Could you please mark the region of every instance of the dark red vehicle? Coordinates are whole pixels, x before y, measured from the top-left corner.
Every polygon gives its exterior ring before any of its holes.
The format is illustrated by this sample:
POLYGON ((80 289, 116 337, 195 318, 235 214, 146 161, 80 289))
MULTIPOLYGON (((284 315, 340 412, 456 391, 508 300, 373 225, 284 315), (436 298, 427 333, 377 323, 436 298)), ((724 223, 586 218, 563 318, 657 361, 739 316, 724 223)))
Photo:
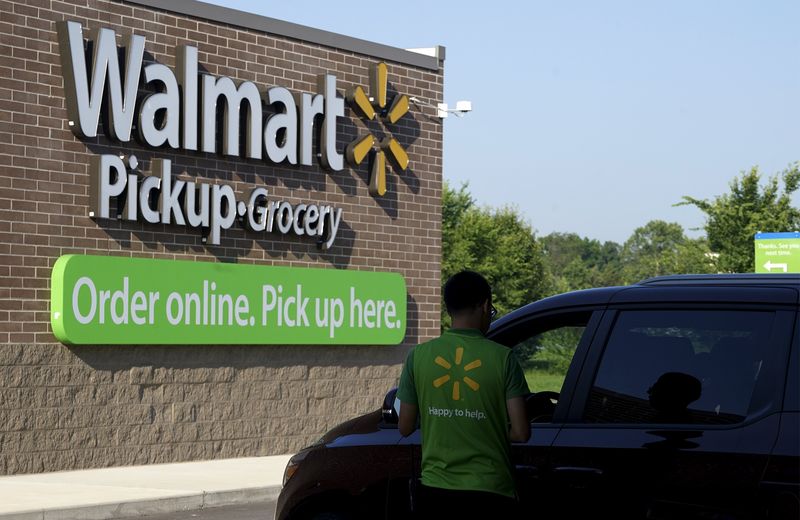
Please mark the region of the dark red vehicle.
MULTIPOLYGON (((512 446, 520 500, 526 515, 536 519, 596 517, 656 519, 800 519, 800 328, 800 275, 688 275, 654 278, 632 286, 579 291, 536 301, 494 322, 489 337, 516 351, 524 365, 541 349, 558 349, 569 358, 560 386, 529 395, 527 406, 533 430, 529 442, 512 446)), ((288 466, 276 513, 276 519, 412 519, 410 485, 419 475, 419 431, 404 439, 397 430, 394 389, 387 394, 382 409, 343 423, 326 434, 318 443, 295 454, 288 466)))

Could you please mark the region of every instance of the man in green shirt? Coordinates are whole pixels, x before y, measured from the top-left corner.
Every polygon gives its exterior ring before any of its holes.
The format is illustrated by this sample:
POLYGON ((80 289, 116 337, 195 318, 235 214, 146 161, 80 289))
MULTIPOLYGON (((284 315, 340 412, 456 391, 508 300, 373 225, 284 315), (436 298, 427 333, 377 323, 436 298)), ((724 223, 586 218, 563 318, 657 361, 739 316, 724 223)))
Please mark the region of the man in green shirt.
POLYGON ((441 513, 456 518, 481 518, 488 514, 500 518, 510 517, 515 509, 515 487, 510 456, 510 442, 526 442, 530 436, 530 426, 526 416, 524 398, 529 390, 520 366, 510 349, 484 338, 495 312, 489 283, 477 272, 463 271, 452 276, 444 286, 445 305, 452 319, 452 327, 438 338, 419 345, 409 352, 402 372, 397 396, 400 401, 399 430, 404 437, 414 432, 418 416, 422 433, 422 487, 418 508, 425 518, 435 518, 441 513))

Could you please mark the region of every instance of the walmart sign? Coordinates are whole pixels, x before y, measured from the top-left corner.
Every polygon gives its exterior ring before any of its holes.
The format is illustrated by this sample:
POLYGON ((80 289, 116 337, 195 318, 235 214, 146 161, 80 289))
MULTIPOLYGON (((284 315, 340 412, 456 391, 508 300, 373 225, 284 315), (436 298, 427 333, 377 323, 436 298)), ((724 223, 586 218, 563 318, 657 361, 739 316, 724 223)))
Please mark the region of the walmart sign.
POLYGON ((52 273, 51 324, 57 339, 68 344, 279 344, 399 344, 404 339, 406 327, 406 287, 403 277, 394 273, 303 268, 78 255, 65 255, 57 261, 52 273))

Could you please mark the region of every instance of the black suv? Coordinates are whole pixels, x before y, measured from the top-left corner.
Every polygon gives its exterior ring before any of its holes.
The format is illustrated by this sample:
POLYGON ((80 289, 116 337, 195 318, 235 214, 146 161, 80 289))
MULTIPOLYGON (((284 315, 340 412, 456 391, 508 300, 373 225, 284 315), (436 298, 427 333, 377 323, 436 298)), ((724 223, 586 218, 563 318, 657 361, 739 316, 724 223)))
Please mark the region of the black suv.
MULTIPOLYGON (((582 517, 703 519, 800 518, 800 332, 799 321, 800 275, 688 275, 653 278, 632 286, 577 291, 536 301, 494 322, 488 337, 515 350, 535 387, 539 376, 552 386, 530 394, 526 403, 533 430, 529 442, 512 446, 522 509, 530 518, 578 518, 582 517), (561 377, 536 371, 541 352, 565 360, 561 377)), ((411 518, 410 483, 419 476, 419 431, 404 439, 397 430, 395 390, 388 393, 382 409, 342 424, 325 435, 318 443, 296 454, 288 465, 276 513, 276 519, 411 518)))

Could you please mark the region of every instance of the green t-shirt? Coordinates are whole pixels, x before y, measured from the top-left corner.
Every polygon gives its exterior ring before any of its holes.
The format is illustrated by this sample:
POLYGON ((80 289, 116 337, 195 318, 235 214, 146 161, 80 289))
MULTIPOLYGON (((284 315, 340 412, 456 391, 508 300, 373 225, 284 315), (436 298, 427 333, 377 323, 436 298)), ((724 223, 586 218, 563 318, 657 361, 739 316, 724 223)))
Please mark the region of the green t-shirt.
POLYGON ((487 339, 477 329, 451 329, 438 338, 417 346, 409 352, 401 376, 397 397, 403 402, 419 406, 422 435, 422 483, 428 486, 448 489, 485 491, 514 497, 515 489, 510 459, 509 421, 506 400, 527 394, 529 390, 520 366, 510 349, 487 339))

